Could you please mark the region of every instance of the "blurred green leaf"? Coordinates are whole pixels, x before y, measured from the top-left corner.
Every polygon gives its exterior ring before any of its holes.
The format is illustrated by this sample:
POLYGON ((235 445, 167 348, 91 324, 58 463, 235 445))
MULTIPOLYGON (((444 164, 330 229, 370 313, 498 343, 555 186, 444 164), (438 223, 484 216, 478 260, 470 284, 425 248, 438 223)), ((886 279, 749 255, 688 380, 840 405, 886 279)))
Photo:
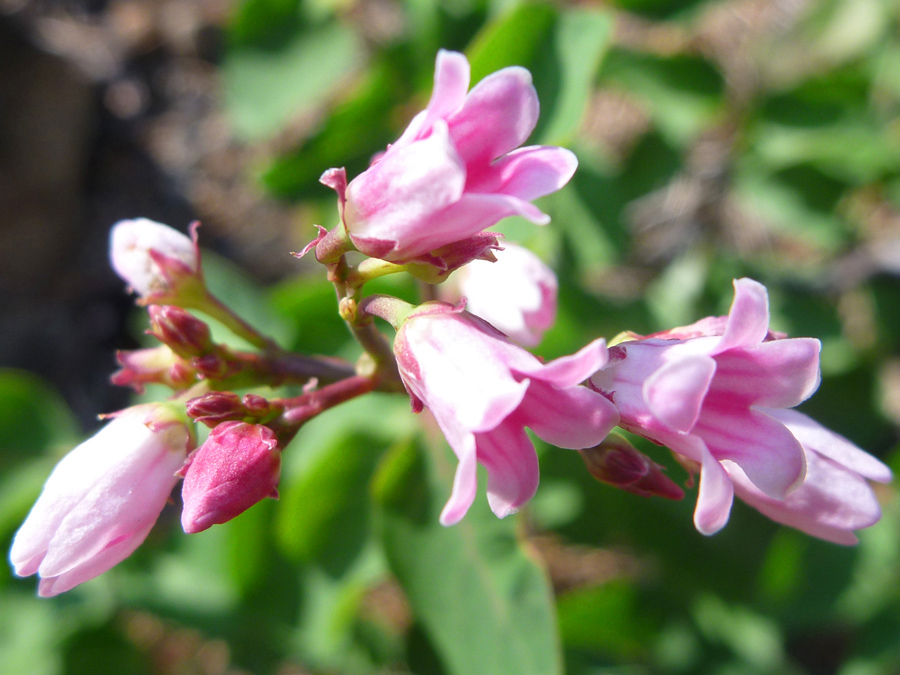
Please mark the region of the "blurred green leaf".
POLYGON ((36 376, 24 371, 0 369, 0 472, 20 462, 29 460, 36 454, 74 444, 79 434, 74 417, 58 393, 36 376))
POLYGON ((410 92, 409 84, 402 72, 402 65, 390 54, 383 54, 356 83, 348 87, 340 102, 318 131, 293 151, 274 161, 261 177, 265 187, 276 196, 284 198, 296 198, 312 194, 321 195, 328 190, 317 183, 325 169, 346 166, 351 177, 366 168, 373 154, 381 150, 400 133, 392 110, 399 100, 410 92))
POLYGON ((295 3, 273 2, 252 2, 243 7, 232 29, 233 38, 222 69, 226 107, 236 132, 246 139, 258 140, 274 134, 287 122, 311 111, 337 90, 353 71, 361 57, 361 44, 353 31, 336 22, 320 25, 307 26, 296 20, 299 16, 295 3), (257 17, 255 12, 264 9, 284 21, 267 21, 265 17, 257 17))
POLYGON ((713 122, 722 111, 724 88, 723 76, 708 62, 698 57, 680 55, 667 58, 614 48, 607 56, 601 74, 602 79, 622 87, 631 94, 647 102, 655 124, 668 141, 678 146, 682 146, 693 140, 702 129, 713 122))
POLYGON ((562 637, 565 648, 578 648, 612 655, 622 660, 640 658, 647 648, 657 627, 641 608, 641 600, 635 588, 623 581, 615 581, 566 593, 559 598, 557 606, 562 637))
POLYGON ((534 136, 540 144, 559 145, 570 144, 582 118, 594 85, 598 69, 611 41, 613 21, 609 13, 592 9, 571 9, 562 13, 552 31, 552 41, 540 54, 533 67, 535 86, 541 94, 541 115, 534 136))
POLYGON ((466 51, 471 67, 471 82, 476 83, 488 75, 505 67, 516 65, 527 66, 534 60, 538 49, 556 21, 557 12, 553 6, 544 2, 524 2, 515 6, 486 25, 472 41, 466 51))
POLYGON ((437 518, 449 494, 455 465, 439 446, 407 472, 409 481, 429 486, 423 504, 416 500, 385 505, 383 516, 383 541, 391 569, 402 585, 416 614, 448 673, 510 674, 525 675, 532 673, 546 675, 562 671, 549 585, 542 571, 524 552, 515 535, 516 519, 497 520, 481 497, 460 523, 451 527, 441 527, 437 518))

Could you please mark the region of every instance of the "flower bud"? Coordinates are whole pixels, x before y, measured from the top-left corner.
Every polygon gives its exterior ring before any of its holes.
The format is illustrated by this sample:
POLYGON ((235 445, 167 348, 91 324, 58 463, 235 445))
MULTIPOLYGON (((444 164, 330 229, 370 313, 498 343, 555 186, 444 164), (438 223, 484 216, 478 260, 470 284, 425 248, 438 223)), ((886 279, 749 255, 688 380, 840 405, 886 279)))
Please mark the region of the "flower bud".
POLYGON ((443 300, 453 302, 465 298, 468 311, 486 320, 516 343, 528 347, 533 347, 540 343, 545 331, 553 325, 556 317, 558 285, 555 273, 537 256, 527 249, 514 244, 504 243, 503 248, 493 253, 494 262, 475 260, 458 271, 438 291, 443 300))
POLYGON ((117 386, 129 386, 139 393, 143 392, 145 384, 162 384, 175 389, 183 389, 196 382, 196 372, 183 361, 166 345, 154 348, 117 352, 116 358, 121 368, 111 376, 110 381, 117 386))
POLYGON ((229 421, 241 420, 246 413, 240 397, 232 392, 212 392, 189 400, 186 404, 187 414, 196 421, 213 428, 224 422, 229 421))
POLYGON ((599 481, 641 496, 659 496, 669 499, 681 499, 684 495, 683 490, 663 474, 664 468, 636 449, 623 437, 614 434, 609 436, 599 445, 579 451, 591 475, 599 481))
POLYGON ((110 258, 113 269, 136 292, 143 298, 149 300, 166 298, 172 300, 192 284, 203 283, 200 271, 200 257, 195 234, 193 240, 171 227, 143 218, 132 220, 123 220, 113 226, 110 235, 110 258))
POLYGON ((184 505, 181 522, 186 533, 198 533, 216 524, 227 522, 266 497, 276 498, 281 464, 281 450, 274 432, 266 426, 229 420, 215 427, 207 440, 192 457, 186 471, 182 492, 184 505))
POLYGON ((151 327, 149 333, 165 344, 180 356, 187 358, 203 355, 213 347, 209 326, 180 307, 168 305, 154 305, 149 308, 150 322, 151 327))
POLYGON ((16 535, 10 553, 10 560, 18 576, 41 575, 38 594, 45 597, 57 595, 106 571, 127 557, 143 542, 164 506, 177 480, 176 473, 195 443, 193 427, 176 406, 168 404, 147 404, 129 408, 119 413, 95 435, 78 446, 61 460, 49 477, 39 498, 16 535))

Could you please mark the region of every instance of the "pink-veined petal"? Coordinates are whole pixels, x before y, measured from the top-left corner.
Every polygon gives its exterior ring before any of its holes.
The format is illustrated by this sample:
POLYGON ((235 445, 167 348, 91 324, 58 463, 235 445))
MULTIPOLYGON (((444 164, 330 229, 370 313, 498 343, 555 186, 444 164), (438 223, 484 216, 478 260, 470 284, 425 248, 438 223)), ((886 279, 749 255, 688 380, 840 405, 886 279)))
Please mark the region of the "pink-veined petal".
POLYGON ((719 353, 731 348, 758 344, 765 338, 768 332, 769 319, 768 296, 765 286, 749 278, 742 278, 734 281, 735 294, 728 317, 724 333, 715 351, 719 353))
POLYGON ((388 151, 380 162, 358 176, 347 186, 344 212, 345 222, 351 238, 360 237, 402 242, 422 228, 427 228, 429 216, 458 201, 463 194, 466 173, 465 168, 449 140, 445 123, 437 122, 432 136, 419 142, 388 151))
POLYGON ((576 353, 558 358, 546 364, 541 364, 536 361, 532 364, 524 363, 516 363, 512 365, 513 369, 523 374, 540 380, 560 389, 573 386, 586 381, 597 371, 604 367, 608 360, 608 352, 605 339, 600 338, 591 342, 576 353))
POLYGON ((776 499, 782 499, 803 480, 805 473, 805 455, 800 444, 783 424, 762 412, 751 409, 738 409, 723 407, 708 400, 692 432, 702 438, 712 455, 719 460, 730 460, 739 465, 753 483, 763 492, 776 499))
POLYGON ((714 534, 724 527, 730 516, 734 492, 732 482, 722 465, 710 452, 699 437, 687 435, 663 434, 657 440, 676 452, 700 464, 701 470, 697 501, 694 514, 694 521, 696 529, 703 534, 708 535, 714 534))
POLYGON ((809 417, 797 411, 786 409, 782 410, 764 409, 765 413, 783 423, 805 448, 828 458, 854 472, 866 478, 886 484, 892 480, 892 472, 885 464, 861 449, 842 436, 828 429, 809 417))
POLYGON ((820 341, 810 338, 796 338, 764 342, 754 346, 730 350, 715 356, 717 367, 716 376, 710 388, 710 396, 720 397, 747 406, 754 405, 773 408, 788 408, 797 405, 808 398, 817 388, 820 380, 819 369, 820 341))
POLYGON ((598 445, 618 423, 619 417, 616 407, 603 396, 585 387, 572 387, 565 389, 557 389, 539 380, 533 380, 521 405, 512 417, 521 424, 530 428, 539 438, 558 447, 570 449, 581 449, 598 445))
POLYGON ((809 534, 838 544, 851 545, 858 541, 853 531, 870 526, 879 520, 881 513, 880 507, 871 488, 861 476, 814 452, 809 452, 807 459, 807 477, 803 484, 780 501, 764 495, 737 467, 728 467, 739 497, 772 520, 796 528, 809 534))
POLYGON ((537 122, 539 111, 538 99, 529 71, 520 67, 508 67, 487 76, 470 91, 462 109, 447 120, 451 136, 465 164, 485 164, 515 149, 527 139, 537 122))
POLYGON ((643 397, 651 413, 663 424, 673 430, 687 433, 695 424, 700 414, 702 405, 711 381, 716 372, 716 363, 711 357, 703 355, 692 355, 668 362, 650 376, 643 385, 643 397))
POLYGON ((470 167, 466 190, 477 193, 502 193, 530 201, 554 192, 566 185, 577 168, 578 162, 576 156, 567 149, 553 146, 530 146, 513 151, 484 168, 470 167))

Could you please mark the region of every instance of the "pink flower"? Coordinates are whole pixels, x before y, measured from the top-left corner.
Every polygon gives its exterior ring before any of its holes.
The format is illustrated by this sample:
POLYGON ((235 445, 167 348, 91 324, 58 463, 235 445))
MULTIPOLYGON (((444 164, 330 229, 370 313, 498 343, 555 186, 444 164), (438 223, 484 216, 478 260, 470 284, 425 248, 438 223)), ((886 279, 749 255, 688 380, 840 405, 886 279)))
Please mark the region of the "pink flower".
POLYGON ((130 555, 145 539, 160 513, 177 481, 176 473, 183 464, 194 442, 193 429, 176 409, 165 404, 149 404, 133 407, 119 413, 95 435, 75 448, 58 463, 45 485, 42 493, 16 535, 10 553, 10 559, 17 575, 28 576, 36 573, 40 575, 39 595, 46 597, 57 595, 106 571, 130 555))
POLYGON ((545 331, 553 325, 556 316, 558 283, 555 273, 532 252, 514 244, 504 243, 503 248, 495 252, 496 262, 475 260, 453 274, 447 282, 438 288, 442 299, 453 302, 465 297, 467 311, 487 321, 518 344, 528 347, 539 345, 545 331))
POLYGON ((694 519, 697 530, 710 535, 727 523, 735 489, 738 496, 772 518, 818 536, 843 543, 855 541, 852 530, 874 523, 880 515, 871 489, 860 476, 887 481, 891 475, 884 465, 803 415, 789 409, 811 396, 819 384, 819 341, 807 338, 785 339, 769 331, 768 296, 764 286, 750 279, 735 280, 735 297, 728 317, 710 317, 690 326, 624 343, 610 349, 610 364, 591 378, 592 384, 615 403, 621 416, 620 426, 670 448, 700 470, 700 485, 694 519))
POLYGON ((197 246, 195 230, 192 230, 193 239, 170 227, 148 219, 141 218, 132 220, 123 220, 114 225, 110 234, 110 259, 113 269, 136 292, 143 298, 168 298, 187 279, 199 279, 199 251, 197 246))
POLYGON ((186 471, 182 492, 184 504, 182 523, 185 532, 193 534, 207 529, 213 525, 227 522, 266 497, 276 497, 281 464, 281 450, 274 432, 262 425, 227 420, 215 427, 206 441, 192 457, 186 471))
POLYGON ((469 92, 470 68, 464 54, 440 50, 437 57, 434 88, 428 107, 414 118, 401 137, 366 170, 347 185, 343 170, 332 169, 323 176, 323 182, 338 191, 344 225, 354 245, 366 255, 395 262, 408 262, 441 248, 469 239, 506 216, 521 215, 538 224, 545 224, 550 219, 529 201, 558 190, 569 181, 578 163, 574 155, 563 148, 532 146, 516 149, 530 136, 539 115, 539 102, 528 71, 519 67, 505 68, 487 77, 469 92))
POLYGON ((596 340, 575 354, 545 364, 512 343, 481 319, 444 303, 427 303, 414 310, 399 330, 394 345, 400 374, 417 412, 427 406, 459 459, 451 496, 440 517, 445 526, 460 521, 470 506, 477 490, 476 463, 484 464, 488 474, 487 497, 493 512, 501 518, 517 510, 534 495, 540 474, 535 450, 524 429, 528 427, 540 438, 559 447, 578 449, 597 445, 617 423, 616 409, 604 397, 579 384, 606 362, 607 352, 604 340, 596 340))

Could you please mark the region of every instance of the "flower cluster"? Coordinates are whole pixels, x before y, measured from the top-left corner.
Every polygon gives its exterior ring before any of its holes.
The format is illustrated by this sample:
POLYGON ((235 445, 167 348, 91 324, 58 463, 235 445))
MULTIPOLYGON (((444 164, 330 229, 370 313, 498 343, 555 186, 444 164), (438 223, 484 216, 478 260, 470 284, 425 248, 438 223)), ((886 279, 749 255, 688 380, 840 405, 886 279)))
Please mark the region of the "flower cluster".
POLYGON ((18 575, 40 574, 39 594, 56 595, 100 574, 126 558, 144 540, 181 478, 182 528, 190 535, 230 520, 263 499, 277 496, 282 453, 306 421, 348 400, 375 391, 407 393, 415 413, 428 409, 459 461, 451 493, 439 520, 449 526, 463 518, 478 494, 477 465, 487 470, 487 502, 499 518, 515 512, 531 499, 539 484, 538 458, 527 430, 549 444, 580 451, 590 473, 601 481, 639 495, 681 499, 683 492, 657 463, 612 431, 616 426, 670 449, 678 462, 700 477, 694 521, 699 532, 712 535, 726 524, 735 495, 774 520, 842 545, 856 542, 855 531, 876 523, 881 513, 869 481, 890 481, 887 466, 793 408, 812 395, 819 383, 819 341, 771 332, 766 288, 751 279, 737 279, 730 314, 648 336, 629 335, 610 348, 601 337, 571 355, 544 362, 531 352, 556 319, 557 279, 536 254, 484 231, 506 216, 519 215, 541 225, 550 219, 531 202, 564 186, 576 170, 576 156, 561 147, 522 146, 535 126, 540 106, 528 71, 514 66, 490 75, 469 91, 469 65, 463 54, 438 53, 433 95, 397 141, 348 184, 344 169, 327 170, 321 181, 337 190, 340 222, 309 245, 336 287, 339 313, 365 352, 357 363, 291 353, 245 322, 205 286, 196 223, 188 236, 146 218, 120 222, 111 230, 111 264, 147 309, 155 347, 120 353, 113 382, 139 390, 150 382, 171 388, 170 400, 127 408, 59 462, 13 542, 9 558, 18 575), (418 307, 386 295, 361 296, 364 284, 379 276, 403 272, 440 287, 418 307), (217 320, 251 346, 246 350, 220 344, 196 310, 217 320), (303 385, 303 394, 283 399, 274 393, 283 384, 303 385), (391 344, 374 324, 375 317, 388 321, 397 331, 391 344), (208 438, 197 447, 196 424, 209 426, 208 438))

